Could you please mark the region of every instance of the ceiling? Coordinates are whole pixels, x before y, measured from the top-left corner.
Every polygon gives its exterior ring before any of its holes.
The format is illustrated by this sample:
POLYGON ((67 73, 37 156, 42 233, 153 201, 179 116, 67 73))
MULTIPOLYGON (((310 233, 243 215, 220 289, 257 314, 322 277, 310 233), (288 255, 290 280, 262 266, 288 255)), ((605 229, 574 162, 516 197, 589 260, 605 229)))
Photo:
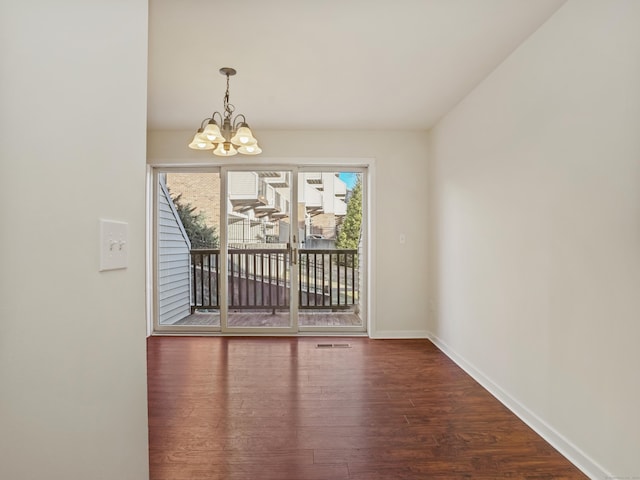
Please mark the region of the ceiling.
POLYGON ((208 0, 149 0, 148 129, 153 130, 195 130, 203 119, 215 111, 221 111, 226 79, 218 73, 219 67, 234 67, 239 72, 230 80, 230 101, 247 119, 253 129, 318 129, 415 130, 428 129, 467 94, 567 0, 208 0))

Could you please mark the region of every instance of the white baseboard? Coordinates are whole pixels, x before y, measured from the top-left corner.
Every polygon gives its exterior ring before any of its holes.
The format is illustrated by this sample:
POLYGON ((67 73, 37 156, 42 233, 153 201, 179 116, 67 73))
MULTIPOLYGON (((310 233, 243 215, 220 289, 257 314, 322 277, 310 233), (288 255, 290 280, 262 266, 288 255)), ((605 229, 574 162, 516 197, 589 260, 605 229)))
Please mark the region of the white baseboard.
POLYGON ((380 330, 371 333, 371 338, 376 339, 426 339, 430 338, 429 332, 426 330, 380 330))
POLYGON ((512 412, 516 415, 592 480, 612 479, 616 477, 609 473, 552 427, 525 406, 516 400, 463 357, 459 355, 444 342, 430 332, 427 337, 446 355, 488 391, 512 412))

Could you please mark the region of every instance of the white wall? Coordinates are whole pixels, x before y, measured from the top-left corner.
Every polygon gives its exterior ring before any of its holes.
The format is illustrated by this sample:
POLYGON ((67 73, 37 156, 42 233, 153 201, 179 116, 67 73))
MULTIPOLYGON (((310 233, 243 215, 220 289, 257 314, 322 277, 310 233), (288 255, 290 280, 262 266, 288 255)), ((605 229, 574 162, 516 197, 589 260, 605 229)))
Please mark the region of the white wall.
POLYGON ((16 1, 0 3, 0 55, 2 62, 0 93, 0 216, 2 220, 0 264, 0 478, 13 480, 32 479, 148 479, 146 399, 144 269, 147 2, 143 0, 112 1, 16 1), (99 217, 129 222, 129 269, 98 273, 99 217))
POLYGON ((640 373, 640 141, 640 3, 636 0, 570 0, 432 130, 430 151, 433 210, 432 292, 435 314, 429 324, 438 343, 594 477, 637 478, 640 474, 640 373))
MULTIPOLYGON (((260 131, 257 126, 253 126, 264 153, 257 157, 232 157, 231 162, 252 162, 258 164, 273 161, 298 158, 305 160, 324 159, 373 158, 375 162, 375 173, 373 189, 375 237, 374 241, 375 285, 371 295, 375 305, 375 325, 371 335, 378 337, 425 337, 427 333, 426 308, 427 253, 426 249, 427 227, 425 218, 427 171, 427 140, 424 132, 330 131, 260 131), (399 244, 400 232, 406 235, 406 244, 399 244)), ((191 151, 187 146, 194 132, 156 131, 150 133, 148 139, 148 163, 153 164, 201 164, 218 161, 210 152, 191 151)))

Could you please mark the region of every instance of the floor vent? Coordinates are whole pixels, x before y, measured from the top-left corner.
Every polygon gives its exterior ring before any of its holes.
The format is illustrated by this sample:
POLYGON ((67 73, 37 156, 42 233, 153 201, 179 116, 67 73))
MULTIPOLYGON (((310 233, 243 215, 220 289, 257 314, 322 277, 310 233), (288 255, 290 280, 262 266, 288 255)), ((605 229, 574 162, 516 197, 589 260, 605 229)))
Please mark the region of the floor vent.
POLYGON ((320 344, 320 343, 316 345, 316 348, 351 348, 351 345, 347 343, 324 343, 320 344))

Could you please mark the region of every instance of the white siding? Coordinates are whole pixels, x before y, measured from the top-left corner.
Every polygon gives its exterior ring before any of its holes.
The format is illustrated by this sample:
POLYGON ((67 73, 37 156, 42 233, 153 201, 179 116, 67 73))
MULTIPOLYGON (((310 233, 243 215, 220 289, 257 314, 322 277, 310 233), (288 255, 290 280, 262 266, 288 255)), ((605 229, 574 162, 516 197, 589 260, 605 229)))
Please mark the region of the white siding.
POLYGON ((258 194, 258 177, 256 173, 252 172, 229 172, 228 176, 229 194, 229 199, 256 199, 258 194))
POLYGON ((159 321, 160 325, 171 325, 190 314, 190 262, 189 257, 190 243, 167 190, 161 181, 158 190, 158 239, 159 245, 158 254, 158 287, 159 321))
POLYGON ((299 202, 304 203, 308 206, 313 207, 323 207, 323 200, 322 193, 313 186, 305 182, 303 183, 301 182, 298 187, 299 197, 299 202))
POLYGON ((266 197, 267 203, 270 206, 275 206, 275 190, 272 186, 268 185, 267 186, 267 193, 266 197))

